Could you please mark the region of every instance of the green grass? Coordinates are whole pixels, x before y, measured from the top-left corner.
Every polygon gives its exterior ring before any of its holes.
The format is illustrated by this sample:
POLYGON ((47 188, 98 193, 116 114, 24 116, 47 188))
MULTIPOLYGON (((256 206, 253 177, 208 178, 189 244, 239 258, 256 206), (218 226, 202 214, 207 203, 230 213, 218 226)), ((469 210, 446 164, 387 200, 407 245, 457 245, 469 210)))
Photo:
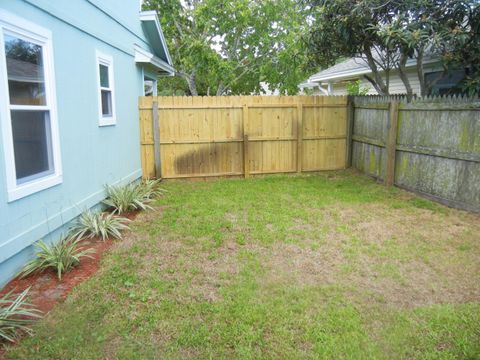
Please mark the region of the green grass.
POLYGON ((69 298, 34 327, 35 335, 8 349, 6 358, 19 359, 165 358, 314 359, 444 359, 457 358, 474 359, 480 357, 480 268, 479 217, 440 206, 397 189, 388 190, 365 177, 348 172, 295 176, 271 176, 262 178, 221 180, 206 182, 168 182, 161 185, 168 191, 156 204, 157 211, 144 214, 132 224, 132 232, 107 255, 98 274, 75 289, 69 298))

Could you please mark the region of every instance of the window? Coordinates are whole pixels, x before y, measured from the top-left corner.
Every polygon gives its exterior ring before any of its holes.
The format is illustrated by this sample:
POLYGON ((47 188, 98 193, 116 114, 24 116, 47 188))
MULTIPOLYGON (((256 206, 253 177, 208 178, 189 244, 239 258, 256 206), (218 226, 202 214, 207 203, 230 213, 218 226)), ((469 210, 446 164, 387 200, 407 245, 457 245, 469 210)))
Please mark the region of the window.
POLYGON ((99 112, 100 116, 99 125, 102 126, 113 125, 116 123, 115 114, 114 89, 113 64, 113 59, 109 56, 101 54, 97 52, 97 70, 99 90, 99 112))
POLYGON ((56 117, 53 63, 53 55, 50 32, 13 15, 5 12, 0 12, 0 78, 5 79, 0 85, 0 119, 2 130, 7 180, 8 200, 12 201, 62 182, 58 133, 56 117))
POLYGON ((157 81, 148 77, 144 77, 144 96, 157 96, 157 81))
POLYGON ((465 78, 465 69, 458 69, 456 70, 450 70, 445 74, 441 71, 426 73, 425 78, 426 83, 435 82, 435 83, 432 87, 429 95, 445 95, 460 94, 463 92, 460 85, 461 81, 465 78))

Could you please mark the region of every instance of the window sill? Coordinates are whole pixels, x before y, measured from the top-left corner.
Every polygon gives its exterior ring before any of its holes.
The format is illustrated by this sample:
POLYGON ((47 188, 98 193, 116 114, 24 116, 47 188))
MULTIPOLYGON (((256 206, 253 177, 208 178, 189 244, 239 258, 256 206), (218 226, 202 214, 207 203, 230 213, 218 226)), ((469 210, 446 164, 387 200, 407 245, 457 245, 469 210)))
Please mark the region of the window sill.
POLYGON ((113 118, 101 118, 99 121, 99 125, 100 127, 107 126, 111 126, 116 125, 116 119, 112 117, 113 118))
POLYGON ((8 191, 8 202, 12 202, 46 189, 59 184, 63 182, 63 178, 61 174, 54 174, 47 177, 33 181, 33 182, 23 184, 16 187, 8 191))

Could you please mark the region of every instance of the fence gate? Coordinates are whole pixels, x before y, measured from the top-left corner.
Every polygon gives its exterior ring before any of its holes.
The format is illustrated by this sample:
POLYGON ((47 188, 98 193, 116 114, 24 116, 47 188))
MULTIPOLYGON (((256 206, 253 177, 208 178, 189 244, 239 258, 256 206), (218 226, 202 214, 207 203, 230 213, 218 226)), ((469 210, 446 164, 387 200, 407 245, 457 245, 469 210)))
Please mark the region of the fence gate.
POLYGON ((262 96, 233 96, 229 97, 139 97, 141 140, 141 150, 143 174, 145 178, 161 177, 166 178, 185 178, 219 176, 248 176, 252 174, 283 173, 309 171, 344 169, 347 163, 347 97, 296 96, 284 97, 262 96))

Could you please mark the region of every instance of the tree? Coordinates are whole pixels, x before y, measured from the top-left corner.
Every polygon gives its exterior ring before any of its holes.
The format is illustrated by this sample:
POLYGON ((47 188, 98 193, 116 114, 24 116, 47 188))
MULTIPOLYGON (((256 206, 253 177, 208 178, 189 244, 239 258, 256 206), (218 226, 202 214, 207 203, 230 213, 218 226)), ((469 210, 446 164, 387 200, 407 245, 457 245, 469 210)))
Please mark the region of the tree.
POLYGON ((311 10, 311 30, 307 38, 309 46, 309 54, 311 61, 321 66, 329 66, 340 58, 357 56, 364 58, 373 73, 364 77, 372 84, 379 94, 389 95, 389 77, 392 69, 398 69, 401 78, 410 97, 414 94, 405 70, 408 59, 415 59, 417 63, 417 74, 420 84, 422 96, 428 94, 435 83, 452 67, 468 67, 469 74, 465 87, 478 92, 479 71, 478 67, 479 51, 479 6, 477 0, 350 0, 306 0, 311 10), (424 59, 427 54, 439 57, 444 67, 443 74, 427 82, 424 75, 424 59))
MULTIPOLYGON (((397 50, 400 55, 399 61, 397 65, 408 95, 412 96, 412 90, 406 72, 405 64, 408 58, 415 59, 418 77, 422 97, 430 94, 432 88, 450 69, 463 68, 475 77, 480 77, 478 61, 480 53, 479 44, 479 35, 480 7, 476 1, 443 0, 405 0, 390 4, 391 10, 395 15, 389 24, 378 24, 373 27, 384 41, 397 50), (443 72, 428 81, 425 77, 424 64, 425 56, 436 57, 440 58, 443 66, 443 72)), ((475 90, 473 85, 468 83, 469 77, 468 75, 463 84, 465 89, 475 90)))
POLYGON ((202 94, 207 95, 242 94, 259 93, 263 90, 260 83, 264 82, 270 89, 278 89, 283 93, 296 93, 298 82, 306 77, 303 65, 306 58, 301 48, 300 33, 305 30, 306 25, 302 8, 293 0, 235 0, 231 1, 215 0, 146 0, 144 5, 145 9, 153 9, 159 12, 161 24, 169 45, 177 75, 184 79, 186 90, 192 95, 202 94))
POLYGON ((331 66, 341 58, 350 57, 361 57, 366 61, 372 72, 372 76, 366 75, 365 77, 379 93, 384 95, 388 94, 390 71, 394 66, 398 54, 386 44, 371 24, 387 23, 390 15, 385 7, 381 5, 385 2, 378 0, 378 6, 372 9, 365 1, 357 0, 307 0, 311 13, 311 29, 307 37, 308 51, 311 63, 325 67, 331 66))

